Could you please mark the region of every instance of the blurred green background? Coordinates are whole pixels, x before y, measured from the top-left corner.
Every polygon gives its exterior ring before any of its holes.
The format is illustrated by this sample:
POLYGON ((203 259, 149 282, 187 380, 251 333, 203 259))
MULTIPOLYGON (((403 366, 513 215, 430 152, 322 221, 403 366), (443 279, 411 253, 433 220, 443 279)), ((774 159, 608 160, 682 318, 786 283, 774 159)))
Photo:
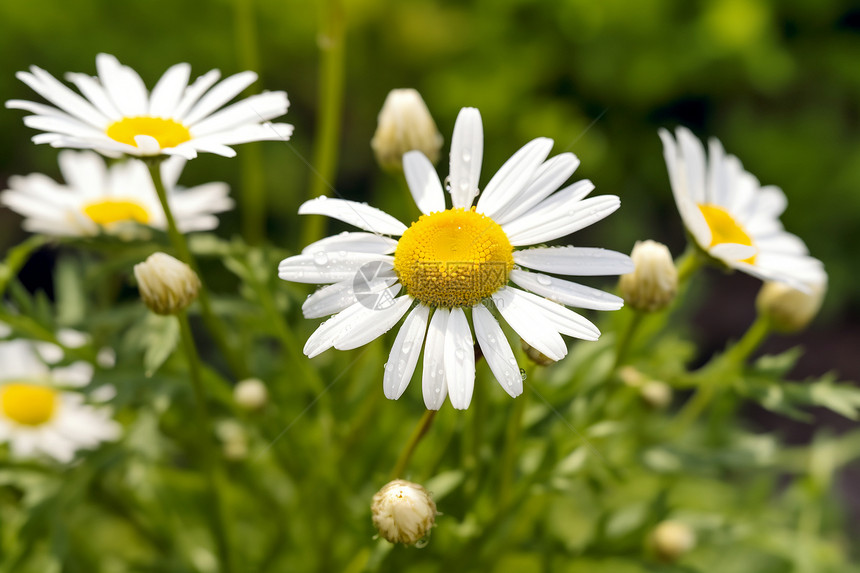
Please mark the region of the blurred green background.
MULTIPOLYGON (((702 137, 715 136, 764 183, 781 186, 790 199, 784 226, 804 239, 813 255, 823 260, 832 279, 824 314, 806 334, 769 341, 764 350, 779 350, 803 341, 808 350, 795 376, 839 369, 843 378, 860 379, 856 348, 860 347, 860 291, 853 284, 860 236, 860 6, 847 0, 718 0, 694 3, 684 0, 572 0, 532 2, 526 0, 426 1, 345 0, 346 48, 342 134, 335 190, 347 199, 368 200, 405 219, 414 212, 401 180, 378 169, 369 144, 381 105, 389 89, 412 86, 421 92, 448 144, 458 108, 474 105, 482 111, 486 138, 483 182, 521 145, 539 135, 555 139, 554 153, 571 150, 583 161, 575 177, 593 179, 599 193, 620 195, 623 207, 616 215, 572 237, 575 244, 601 246, 628 252, 636 239, 653 238, 667 243, 675 256, 684 249, 684 234, 670 191, 656 128, 686 125, 702 137)), ((280 249, 299 250, 301 221, 295 213, 315 178, 309 167, 318 123, 320 20, 328 2, 257 0, 210 0, 206 1, 6 0, 0 6, 0 97, 38 99, 13 73, 35 64, 60 77, 67 71, 95 73, 95 54, 108 51, 138 71, 150 87, 172 63, 190 61, 195 76, 217 67, 226 75, 245 69, 248 56, 236 36, 246 9, 253 15, 261 79, 255 89, 287 90, 292 104, 285 120, 297 126, 292 141, 256 144, 265 170, 268 239, 280 249)), ((706 351, 720 348, 728 338, 739 337, 753 317, 757 280, 710 271, 709 292, 703 300, 697 332, 706 351)), ((12 175, 41 171, 58 178, 57 150, 28 142, 35 132, 23 126, 21 111, 3 110, 0 114, 0 187, 12 175)), ((189 164, 181 182, 189 186, 213 180, 230 182, 241 211, 243 155, 232 160, 204 155, 189 164)), ((0 208, 0 254, 24 238, 18 215, 0 208)), ((53 257, 46 248, 24 270, 30 286, 47 285, 53 257)), ((241 212, 224 215, 218 233, 226 238, 240 231, 241 212)), ((843 488, 857 516, 856 471, 843 488)), ((236 284, 226 281, 212 286, 223 293, 236 284)))
MULTIPOLYGON (((347 31, 345 94, 340 168, 333 186, 347 198, 366 199, 375 188, 381 205, 406 214, 408 201, 393 178, 379 171, 368 145, 385 93, 395 87, 415 87, 422 93, 447 141, 460 106, 476 106, 482 110, 487 140, 484 178, 525 141, 541 135, 556 139, 556 153, 569 148, 583 160, 578 176, 592 178, 600 192, 621 195, 621 214, 583 234, 579 241, 629 251, 635 239, 650 237, 667 242, 677 255, 683 247, 683 232, 672 203, 656 128, 685 124, 702 136, 717 136, 763 183, 781 185, 791 201, 783 223, 806 241, 814 255, 824 260, 832 279, 825 319, 844 324, 860 308, 860 292, 852 284, 860 231, 860 138, 860 7, 847 0, 786 1, 748 0, 683 1, 679 0, 533 2, 522 0, 455 2, 357 0, 344 2, 347 31)), ((236 31, 241 0, 179 1, 33 0, 0 3, 0 93, 4 99, 35 97, 12 73, 34 63, 59 76, 68 71, 94 72, 94 55, 103 50, 138 70, 150 86, 170 64, 188 60, 198 75, 215 66, 227 74, 244 69, 236 31)), ((261 89, 287 89, 292 105, 287 120, 297 125, 291 145, 263 144, 270 238, 282 247, 297 248, 296 207, 307 195, 316 118, 322 2, 258 0, 252 6, 260 57, 261 89)), ((22 111, 0 112, 0 185, 12 174, 41 171, 57 177, 56 150, 28 144, 33 132, 21 124, 22 111)), ((187 168, 185 185, 216 179, 229 181, 242 202, 238 162, 203 156, 187 168)), ((20 240, 19 218, 5 210, 0 215, 0 250, 20 240)), ((226 216, 222 234, 237 231, 238 215, 226 216)))

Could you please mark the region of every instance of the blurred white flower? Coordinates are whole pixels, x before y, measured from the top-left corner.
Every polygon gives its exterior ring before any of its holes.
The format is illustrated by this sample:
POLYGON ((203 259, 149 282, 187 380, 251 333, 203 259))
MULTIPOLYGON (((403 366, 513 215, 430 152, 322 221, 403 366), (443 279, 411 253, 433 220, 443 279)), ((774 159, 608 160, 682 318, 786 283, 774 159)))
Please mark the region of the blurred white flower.
POLYGON ((280 91, 258 94, 223 107, 257 79, 257 74, 249 71, 236 74, 215 85, 220 77, 219 70, 211 70, 189 85, 190 65, 186 63, 175 64, 166 71, 150 93, 136 71, 121 64, 113 55, 99 54, 96 59, 97 76, 71 72, 65 77, 81 91, 82 97, 41 68, 32 65, 29 72, 18 72, 17 77, 56 107, 24 100, 8 100, 5 107, 25 110, 34 114, 23 118, 27 126, 45 132, 32 137, 34 143, 47 143, 55 147, 88 148, 112 157, 124 155, 139 156, 176 155, 191 159, 199 152, 209 152, 228 157, 237 155, 229 146, 253 141, 289 139, 293 129, 289 124, 271 124, 267 121, 285 114, 288 107, 287 93, 280 91))
POLYGON ((709 156, 706 160, 704 145, 688 130, 680 126, 676 131, 677 143, 668 131, 661 129, 659 133, 664 145, 664 152, 674 197, 684 224, 700 248, 730 267, 762 279, 783 282, 806 291, 810 285, 819 282, 824 271, 820 261, 810 256, 802 240, 784 230, 779 217, 788 204, 784 193, 777 186, 762 186, 756 178, 744 169, 740 161, 734 156, 726 154, 720 142, 715 139, 709 140, 709 156))
POLYGON ((479 347, 501 387, 514 398, 523 392, 523 382, 512 348, 491 309, 495 309, 524 341, 551 360, 561 360, 568 351, 562 335, 595 341, 601 333, 591 322, 564 306, 614 311, 624 305, 621 298, 549 275, 617 275, 634 270, 629 256, 604 249, 568 246, 513 249, 541 244, 570 234, 608 216, 621 205, 617 196, 586 197, 594 187, 587 179, 558 190, 580 164, 575 156, 567 152, 547 160, 553 141, 538 137, 514 154, 487 183, 476 202, 483 152, 483 130, 479 110, 465 107, 458 116, 452 137, 449 178, 452 207, 446 209, 445 191, 429 159, 419 151, 410 151, 402 157, 405 176, 417 205, 424 214, 409 227, 393 217, 366 204, 323 197, 306 202, 299 208, 299 214, 320 214, 339 219, 368 231, 336 235, 307 246, 302 254, 285 259, 279 265, 279 278, 297 282, 330 284, 310 296, 302 306, 306 319, 336 314, 317 329, 304 346, 304 353, 311 358, 332 347, 343 350, 360 347, 391 329, 406 316, 393 345, 382 379, 386 397, 399 399, 410 382, 423 347, 424 351, 422 382, 426 408, 439 409, 448 395, 454 408, 468 409, 473 393, 475 373, 474 341, 466 311, 470 313, 479 347))
POLYGON ((635 269, 632 273, 625 274, 620 277, 619 284, 620 293, 626 304, 637 310, 652 312, 665 308, 674 298, 677 291, 678 281, 677 271, 668 248, 662 244, 651 240, 637 241, 631 254, 635 269))
POLYGON ((408 151, 419 150, 433 163, 437 162, 443 139, 421 95, 415 89, 396 89, 390 91, 379 114, 377 129, 371 141, 371 146, 380 165, 386 169, 402 169, 402 156, 408 151))
POLYGON ((0 363, 3 367, 0 377, 0 442, 8 443, 13 456, 17 458, 29 458, 46 455, 64 463, 71 461, 78 450, 94 448, 104 441, 117 440, 122 429, 113 419, 110 408, 85 404, 82 394, 58 390, 62 386, 81 386, 80 370, 74 371, 69 368, 50 368, 41 360, 34 344, 30 341, 14 340, 0 343, 0 363))
POLYGON ((139 263, 134 266, 134 274, 137 281, 141 297, 148 308, 157 314, 164 315, 176 314, 189 306, 197 297, 201 284, 198 276, 188 265, 165 253, 158 252, 149 256, 143 263, 139 263))
POLYGON ((373 522, 382 537, 391 543, 414 544, 426 536, 434 524, 437 513, 436 506, 426 489, 419 484, 399 479, 388 483, 374 495, 371 508, 373 522))
POLYGON ((665 561, 673 562, 694 548, 696 541, 696 535, 692 528, 684 523, 677 521, 667 520, 658 524, 652 533, 651 539, 654 547, 659 557, 665 561))
MULTIPOLYGON (((140 224, 163 230, 167 228, 167 222, 146 165, 136 160, 116 162, 108 166, 103 158, 94 152, 65 150, 59 154, 60 169, 66 184, 58 183, 43 174, 9 177, 9 189, 0 193, 0 202, 25 217, 23 226, 27 231, 60 236, 90 236, 105 232, 123 237, 130 235, 131 225, 140 224)), ((229 197, 229 186, 225 183, 213 182, 186 189, 175 186, 185 163, 184 159, 176 157, 164 162, 160 167, 167 191, 168 200, 180 231, 185 232, 209 230, 218 227, 218 219, 213 215, 231 209, 234 203, 229 197)))

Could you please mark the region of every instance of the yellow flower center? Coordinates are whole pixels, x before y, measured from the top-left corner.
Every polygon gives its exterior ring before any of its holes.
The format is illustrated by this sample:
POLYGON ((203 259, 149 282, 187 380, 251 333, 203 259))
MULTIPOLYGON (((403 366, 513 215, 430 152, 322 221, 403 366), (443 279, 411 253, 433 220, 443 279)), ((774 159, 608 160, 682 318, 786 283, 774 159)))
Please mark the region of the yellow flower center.
POLYGON ((121 222, 133 221, 142 224, 146 224, 151 220, 148 211, 140 204, 132 200, 118 199, 107 199, 85 205, 82 210, 84 214, 97 224, 103 226, 107 226, 121 222))
POLYGON ((394 256, 395 271, 407 292, 422 303, 436 307, 472 306, 504 286, 513 267, 512 247, 502 228, 490 218, 471 210, 459 208, 423 215, 406 230, 399 241, 394 256))
POLYGON ((19 424, 31 426, 39 426, 51 420, 57 407, 57 392, 49 388, 39 385, 23 383, 13 383, 0 386, 0 406, 4 415, 8 418, 19 424))
MULTIPOLYGON (((732 243, 753 246, 752 239, 727 211, 723 208, 719 206, 711 204, 698 205, 706 221, 711 232, 712 238, 709 248, 722 243, 732 243)), ((755 263, 755 255, 741 261, 751 264, 755 263)))
POLYGON ((116 141, 137 147, 134 137, 140 135, 150 136, 157 140, 161 148, 172 148, 191 139, 191 135, 187 127, 174 120, 155 117, 139 116, 135 117, 127 117, 113 123, 107 127, 106 134, 116 141))

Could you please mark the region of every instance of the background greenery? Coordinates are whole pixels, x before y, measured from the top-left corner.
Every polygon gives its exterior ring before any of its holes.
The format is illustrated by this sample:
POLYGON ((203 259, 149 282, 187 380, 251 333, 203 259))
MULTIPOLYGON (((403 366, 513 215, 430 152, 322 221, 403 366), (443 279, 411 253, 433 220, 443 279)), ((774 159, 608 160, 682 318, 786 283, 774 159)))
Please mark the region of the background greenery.
MULTIPOLYGON (((671 197, 656 128, 686 124, 702 137, 717 136, 762 182, 782 186, 790 200, 783 222, 823 260, 832 280, 824 314, 806 336, 771 342, 774 351, 805 341, 809 350, 793 375, 818 374, 836 367, 845 378, 860 378, 856 355, 860 293, 853 284, 860 235, 860 9, 847 0, 586 1, 479 0, 470 2, 346 0, 345 86, 340 157, 334 188, 345 198, 371 201, 406 219, 413 209, 399 179, 377 168, 369 144, 382 101, 390 88, 415 87, 421 92, 447 141, 460 106, 479 107, 486 137, 484 179, 524 142, 541 135, 556 139, 555 153, 570 149, 583 160, 577 176, 593 179, 599 192, 621 196, 621 212, 576 236, 577 243, 629 251, 637 238, 665 241, 677 256, 683 249, 683 231, 671 197)), ((811 432, 751 412, 763 435, 728 433, 692 457, 668 458, 659 451, 633 467, 626 461, 651 451, 650 419, 643 405, 609 412, 597 402, 581 403, 568 389, 586 390, 606 365, 587 366, 592 351, 577 344, 578 356, 552 372, 543 391, 579 429, 620 417, 625 425, 599 427, 590 434, 615 460, 588 459, 588 479, 582 478, 582 441, 535 399, 527 415, 533 466, 522 470, 544 489, 523 498, 516 512, 496 516, 492 497, 477 497, 480 486, 497 481, 492 464, 496 442, 473 435, 473 418, 487 422, 486 436, 502 436, 512 405, 485 377, 477 386, 489 401, 460 418, 446 408, 416 458, 414 479, 436 479, 434 489, 447 518, 423 553, 371 545, 367 501, 381 485, 422 408, 415 386, 396 404, 382 400, 379 376, 387 347, 381 342, 363 353, 329 353, 315 362, 324 385, 336 383, 319 405, 332 419, 302 413, 315 394, 310 387, 297 389, 269 335, 268 345, 244 341, 283 401, 253 423, 257 462, 230 469, 233 482, 258 485, 254 496, 237 488, 230 506, 241 507, 236 534, 249 549, 249 562, 270 564, 274 570, 338 570, 364 555, 378 567, 446 564, 454 571, 463 555, 504 570, 641 571, 642 538, 653 522, 676 505, 693 511, 711 537, 687 571, 840 571, 850 505, 837 512, 835 499, 856 499, 857 489, 811 471, 804 452, 776 462, 763 453, 779 447, 773 436, 790 431, 806 442, 811 432), (823 505, 829 503, 822 527, 837 541, 798 543, 792 525, 803 507, 823 505), (305 504, 295 515, 270 515, 259 525, 264 508, 289 507, 297 499, 305 504), (753 471, 734 483, 724 481, 734 462, 753 471), (800 547, 828 565, 786 558, 800 547), (755 543, 737 544, 742 528, 755 528, 755 543), (631 467, 623 478, 604 475, 614 467, 631 467), (295 423, 281 442, 264 449, 284 428, 295 423), (806 476, 780 489, 792 470, 806 476)), ((308 292, 275 279, 278 258, 300 248, 301 223, 295 209, 308 195, 315 176, 308 167, 317 131, 321 17, 329 3, 301 1, 34 1, 0 3, 0 93, 2 99, 34 97, 12 74, 34 63, 58 76, 67 71, 94 72, 94 54, 107 51, 138 70, 150 87, 168 65, 187 60, 197 75, 215 67, 228 74, 253 66, 261 75, 258 89, 285 89, 293 103, 286 119, 297 127, 291 142, 245 145, 236 160, 204 155, 189 164, 182 181, 186 186, 217 179, 230 182, 241 208, 249 168, 243 156, 260 152, 270 246, 252 252, 220 242, 200 241, 212 285, 239 325, 277 335, 261 308, 226 298, 243 284, 270 290, 284 307, 308 292), (247 6, 252 10, 259 64, 239 36, 247 6), (233 254, 228 271, 218 262, 233 254)), ((72 485, 50 500, 25 537, 49 541, 70 572, 96 566, 99 542, 115 560, 94 570, 123 571, 126 562, 148 563, 153 552, 179 556, 174 532, 189 528, 181 544, 201 543, 199 500, 182 494, 198 486, 188 473, 149 475, 152 460, 174 459, 182 443, 182 361, 170 360, 162 377, 149 380, 132 367, 145 346, 131 331, 118 371, 98 379, 121 386, 120 405, 153 407, 135 412, 127 449, 102 451, 72 473, 72 485), (170 509, 128 532, 83 506, 63 526, 53 516, 75 506, 83 489, 108 487, 96 499, 123 499, 144 485, 137 502, 170 509), (87 472, 105 472, 107 487, 87 472)), ((700 364, 728 338, 738 338, 752 317, 756 281, 710 273, 692 292, 703 304, 688 306, 695 325, 661 347, 666 359, 655 369, 671 376, 685 359, 700 364)), ((0 184, 10 175, 40 171, 57 177, 56 150, 31 145, 19 111, 0 112, 0 184)), ((25 287, 54 293, 53 269, 63 249, 45 249, 34 257, 21 274, 25 287)), ((24 239, 16 214, 0 211, 0 252, 24 239)), ((817 444, 845 462, 856 449, 856 438, 830 439, 820 432, 817 444)), ((127 276, 118 287, 128 304, 114 326, 143 321, 127 276)), ((224 215, 218 237, 229 239, 241 230, 241 213, 224 215)), ((301 321, 293 304, 287 311, 298 341, 309 333, 316 321, 301 321)), ((89 292, 89 311, 110 310, 99 297, 89 292)), ((88 255, 72 255, 67 265, 86 267, 88 255)), ((185 571, 188 565, 177 558, 174 568, 136 570, 185 571)), ((780 374, 794 363, 783 359, 780 374)))

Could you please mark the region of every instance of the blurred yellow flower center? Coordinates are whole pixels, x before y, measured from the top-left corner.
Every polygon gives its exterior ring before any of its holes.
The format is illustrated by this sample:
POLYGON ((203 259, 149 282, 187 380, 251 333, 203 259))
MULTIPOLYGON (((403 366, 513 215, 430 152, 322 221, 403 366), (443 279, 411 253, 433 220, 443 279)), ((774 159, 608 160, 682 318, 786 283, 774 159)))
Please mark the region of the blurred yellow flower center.
MULTIPOLYGON (((726 210, 719 206, 711 204, 698 205, 706 221, 711 232, 712 238, 709 248, 719 244, 730 243, 753 246, 752 239, 726 210)), ((755 263, 755 255, 741 261, 751 264, 755 263)))
POLYGON ((471 210, 459 208, 423 215, 406 230, 399 241, 394 256, 394 269, 409 294, 424 304, 436 307, 472 306, 493 293, 506 284, 513 266, 512 247, 502 228, 490 218, 471 210))
POLYGON ((106 133, 110 139, 137 147, 134 137, 140 135, 150 136, 157 140, 161 148, 172 148, 191 139, 191 135, 187 127, 174 120, 154 117, 139 116, 135 117, 127 117, 113 123, 107 127, 106 133))
POLYGON ((84 214, 97 224, 103 226, 108 226, 114 223, 132 221, 142 224, 147 224, 151 220, 148 211, 139 203, 131 200, 115 199, 106 199, 106 200, 89 203, 82 208, 84 214))
POLYGON ((0 386, 0 406, 4 415, 8 418, 19 424, 31 426, 39 426, 52 419, 57 405, 57 393, 52 389, 38 385, 22 383, 13 383, 0 386))

